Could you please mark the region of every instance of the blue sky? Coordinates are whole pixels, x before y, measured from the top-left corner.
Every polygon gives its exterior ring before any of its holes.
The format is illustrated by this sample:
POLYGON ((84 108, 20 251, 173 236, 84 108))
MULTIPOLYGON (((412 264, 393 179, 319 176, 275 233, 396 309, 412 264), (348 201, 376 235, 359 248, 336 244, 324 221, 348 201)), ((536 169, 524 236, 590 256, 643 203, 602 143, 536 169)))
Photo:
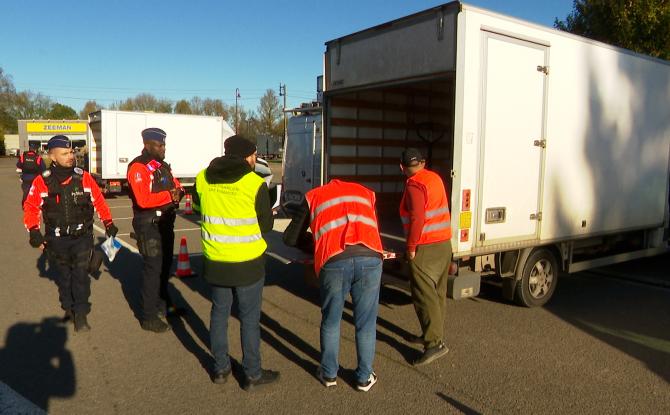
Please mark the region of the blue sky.
MULTIPOLYGON (((66 0, 3 0, 0 4, 0 66, 11 75, 17 89, 40 92, 79 111, 87 99, 96 99, 102 106, 144 92, 172 100, 195 96, 218 98, 229 104, 235 104, 234 91, 239 88, 243 107, 255 109, 266 88, 278 89, 280 81, 287 85, 289 107, 315 97, 316 77, 322 70, 322 59, 326 41, 444 3, 438 0, 347 0, 306 2, 278 0, 271 1, 133 0, 80 1, 66 0)), ((555 18, 564 18, 572 8, 572 0, 473 0, 467 3, 551 27, 555 18)))

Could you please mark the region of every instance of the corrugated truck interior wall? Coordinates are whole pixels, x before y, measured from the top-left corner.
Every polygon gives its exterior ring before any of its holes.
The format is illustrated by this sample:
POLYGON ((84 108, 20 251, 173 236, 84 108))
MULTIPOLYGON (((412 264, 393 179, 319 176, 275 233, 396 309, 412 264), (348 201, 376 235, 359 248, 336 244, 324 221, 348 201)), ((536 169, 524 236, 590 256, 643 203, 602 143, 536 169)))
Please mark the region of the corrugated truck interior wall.
POLYGON ((404 187, 405 178, 399 168, 400 155, 405 147, 419 147, 428 158, 426 163, 441 175, 449 192, 453 157, 454 77, 450 76, 441 79, 411 83, 398 86, 388 86, 345 93, 332 96, 329 102, 329 153, 328 174, 331 180, 336 178, 360 183, 377 192, 377 209, 382 232, 398 236, 403 235, 398 209, 404 187))

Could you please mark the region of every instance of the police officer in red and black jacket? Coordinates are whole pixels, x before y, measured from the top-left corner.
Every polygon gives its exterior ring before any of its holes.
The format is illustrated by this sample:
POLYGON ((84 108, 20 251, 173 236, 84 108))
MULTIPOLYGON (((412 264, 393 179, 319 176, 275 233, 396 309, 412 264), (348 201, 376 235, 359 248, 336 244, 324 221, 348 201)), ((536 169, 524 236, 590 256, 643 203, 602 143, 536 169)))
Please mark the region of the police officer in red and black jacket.
POLYGON ((17 170, 21 174, 21 178, 23 195, 21 203, 24 203, 33 181, 35 177, 41 174, 45 171, 45 164, 44 162, 38 153, 34 148, 31 148, 20 155, 19 159, 16 164, 17 170))
POLYGON ((51 264, 55 266, 59 272, 56 282, 58 287, 61 306, 65 311, 65 320, 74 320, 75 331, 87 331, 91 329, 86 319, 91 307, 89 301, 90 293, 89 264, 93 248, 93 214, 95 209, 106 228, 107 236, 114 236, 118 231, 112 220, 110 211, 97 184, 90 174, 76 167, 70 141, 66 136, 58 135, 51 138, 48 143, 49 156, 52 162, 51 167, 34 179, 24 205, 24 223, 30 234, 29 242, 32 247, 46 249, 51 264), (40 215, 44 218, 46 237, 40 231, 40 215))
POLYGON ((179 181, 173 177, 169 164, 164 161, 166 132, 158 128, 147 128, 141 132, 144 148, 140 156, 131 161, 128 167, 127 176, 134 213, 133 224, 139 250, 144 262, 141 289, 142 305, 141 328, 158 333, 169 330, 169 326, 160 318, 178 312, 170 301, 167 289, 169 275, 173 257, 174 233, 174 224, 179 203, 185 192, 179 181))

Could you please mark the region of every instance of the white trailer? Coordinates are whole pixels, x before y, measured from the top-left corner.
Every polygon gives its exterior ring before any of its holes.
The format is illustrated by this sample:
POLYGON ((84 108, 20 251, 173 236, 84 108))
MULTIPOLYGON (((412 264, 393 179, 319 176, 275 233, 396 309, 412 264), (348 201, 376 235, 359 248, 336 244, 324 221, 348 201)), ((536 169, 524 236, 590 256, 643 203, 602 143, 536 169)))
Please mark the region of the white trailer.
MULTIPOLYGON (((385 246, 404 249, 398 206, 404 181, 398 166, 400 152, 408 145, 423 148, 429 155, 429 166, 440 174, 450 192, 454 256, 460 276, 495 275, 503 277, 503 296, 526 306, 544 305, 554 292, 560 271, 571 272, 667 252, 668 198, 670 143, 670 63, 598 42, 456 2, 450 3, 325 43, 324 135, 325 180, 336 178, 360 182, 378 192, 378 208, 385 246)), ((386 272, 403 272, 403 266, 398 264, 386 272)), ((465 287, 463 297, 479 291, 465 287)))
POLYGON ((294 114, 288 119, 287 136, 284 146, 283 170, 281 204, 285 208, 289 210, 293 207, 297 207, 302 201, 306 192, 313 188, 321 185, 323 163, 321 162, 322 148, 322 106, 312 104, 285 111, 294 114))
POLYGON ((166 161, 170 163, 174 175, 185 184, 192 184, 196 175, 203 169, 207 167, 213 158, 224 155, 224 140, 235 133, 222 117, 208 116, 101 110, 89 114, 89 124, 88 141, 89 145, 88 158, 89 171, 104 185, 106 190, 112 192, 119 192, 126 180, 126 175, 129 162, 139 155, 143 147, 141 133, 145 128, 154 127, 163 129, 166 133, 166 161))

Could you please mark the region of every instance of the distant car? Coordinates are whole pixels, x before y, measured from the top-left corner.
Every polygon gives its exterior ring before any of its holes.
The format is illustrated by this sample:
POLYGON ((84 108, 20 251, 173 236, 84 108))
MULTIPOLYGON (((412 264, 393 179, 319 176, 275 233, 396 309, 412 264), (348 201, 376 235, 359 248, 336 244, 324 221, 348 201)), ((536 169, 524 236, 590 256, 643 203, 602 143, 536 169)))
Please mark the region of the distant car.
POLYGON ((17 157, 20 155, 20 149, 16 148, 12 148, 7 150, 7 155, 17 157))

